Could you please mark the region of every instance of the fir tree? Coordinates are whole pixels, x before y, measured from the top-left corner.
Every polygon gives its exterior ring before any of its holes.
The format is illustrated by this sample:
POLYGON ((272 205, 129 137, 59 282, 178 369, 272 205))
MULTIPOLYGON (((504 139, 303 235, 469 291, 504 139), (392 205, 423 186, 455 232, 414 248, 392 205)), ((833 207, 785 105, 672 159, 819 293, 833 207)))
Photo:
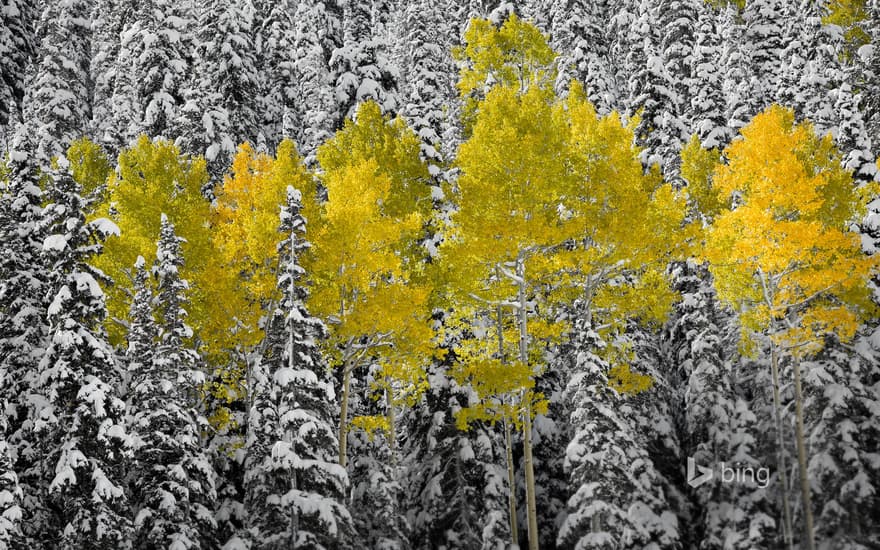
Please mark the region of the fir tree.
POLYGON ((34 432, 39 441, 38 473, 46 483, 40 497, 46 500, 54 516, 38 526, 36 536, 42 544, 68 549, 105 549, 126 547, 132 533, 123 479, 129 439, 123 426, 124 404, 115 394, 121 374, 102 325, 107 313, 100 283, 105 276, 87 263, 101 251, 101 238, 119 231, 106 217, 87 222, 84 212, 87 204, 81 195, 81 188, 68 171, 67 158, 59 157, 57 167, 48 175, 50 186, 41 224, 46 236, 42 244, 49 272, 49 293, 46 298, 49 324, 48 346, 39 363, 38 391, 41 398, 35 411, 34 432))
POLYGON ((622 548, 675 547, 679 538, 677 517, 666 508, 659 476, 645 450, 637 439, 627 416, 629 409, 609 385, 606 375, 608 364, 593 352, 604 345, 585 319, 579 319, 572 330, 570 347, 566 355, 576 374, 570 379, 566 392, 572 408, 571 425, 575 427, 575 433, 566 451, 565 466, 571 481, 571 496, 568 501, 568 514, 560 527, 557 545, 562 548, 622 548))
POLYGON ((643 0, 639 6, 639 14, 632 24, 631 35, 634 40, 629 62, 636 72, 630 81, 628 106, 631 113, 639 115, 640 120, 636 135, 638 144, 643 147, 642 162, 647 166, 658 164, 669 179, 678 175, 677 157, 684 140, 685 128, 680 117, 682 99, 677 95, 672 77, 667 70, 666 54, 661 49, 659 33, 652 21, 657 19, 657 7, 647 0, 643 0))
POLYGON ((84 134, 91 116, 90 109, 90 96, 91 84, 89 75, 90 49, 89 7, 87 0, 77 0, 68 2, 49 2, 43 10, 37 30, 37 35, 40 39, 35 51, 37 62, 28 82, 28 91, 24 105, 24 117, 28 130, 36 141, 36 154, 42 168, 48 169, 52 158, 63 154, 74 139, 84 134))
POLYGON ((725 115, 726 105, 722 87, 723 78, 722 67, 722 45, 719 33, 719 27, 715 10, 705 2, 700 5, 693 57, 691 71, 694 78, 695 88, 690 96, 690 116, 692 127, 705 148, 724 148, 732 137, 732 132, 728 126, 725 115))
POLYGON ((127 356, 131 378, 130 425, 136 437, 135 462, 131 492, 135 511, 134 523, 136 548, 170 547, 185 549, 213 549, 216 526, 213 516, 215 499, 214 473, 202 443, 200 433, 205 422, 196 411, 192 403, 199 386, 204 383, 204 375, 198 370, 199 356, 186 343, 193 334, 185 322, 188 285, 179 275, 178 269, 183 263, 180 247, 181 238, 175 235, 173 225, 163 213, 153 274, 157 280, 158 292, 156 298, 158 322, 153 319, 152 292, 148 285, 145 263, 140 257, 135 266, 135 295, 132 303, 127 356))
POLYGON ((182 89, 189 62, 185 55, 185 45, 182 38, 187 29, 188 19, 179 15, 169 0, 144 0, 131 23, 125 26, 120 36, 121 43, 117 65, 120 69, 115 79, 112 103, 115 129, 118 134, 116 148, 121 148, 132 143, 137 136, 144 133, 151 137, 172 139, 178 136, 179 111, 183 100, 182 89))
POLYGON ((329 45, 334 43, 334 31, 338 30, 340 22, 326 3, 313 0, 300 0, 294 16, 294 62, 290 72, 294 77, 294 82, 285 87, 293 97, 285 97, 286 112, 291 112, 284 119, 295 118, 292 122, 285 122, 284 135, 295 139, 307 165, 315 164, 317 147, 329 138, 335 123, 332 112, 335 105, 333 96, 329 63, 331 50, 329 45), (319 29, 324 29, 323 37, 319 29))
POLYGON ((450 52, 451 44, 448 35, 448 24, 444 19, 449 6, 443 2, 409 2, 404 11, 404 28, 407 34, 404 72, 407 76, 402 113, 421 140, 422 157, 429 163, 429 169, 434 177, 438 175, 442 166, 441 137, 447 133, 450 122, 446 113, 447 107, 453 100, 455 93, 452 76, 454 68, 450 52))
POLYGON ((90 78, 93 84, 92 115, 89 133, 98 141, 108 147, 118 146, 119 142, 114 116, 113 97, 117 76, 126 69, 118 64, 121 44, 121 34, 131 23, 136 11, 136 5, 124 0, 99 0, 94 3, 92 11, 93 31, 90 70, 90 78))
MULTIPOLYGON (((4 436, 0 441, 0 550, 7 550, 22 546, 22 537, 20 526, 22 515, 21 501, 23 495, 18 483, 18 479, 13 467, 7 443, 4 436)), ((0 410, 0 427, 5 433, 6 429, 5 414, 0 410)))
POLYGON ((215 178, 220 177, 228 167, 238 145, 246 141, 254 142, 259 132, 259 118, 256 111, 259 86, 253 39, 254 7, 250 0, 232 3, 209 0, 202 0, 197 9, 199 14, 195 37, 198 46, 192 79, 187 90, 183 93, 184 103, 181 109, 182 129, 178 144, 184 152, 204 155, 215 178))
POLYGON ((19 132, 12 147, 6 182, 0 176, 0 235, 0 273, 0 357, 4 357, 0 377, 0 414, 4 420, 3 433, 12 470, 22 491, 22 504, 32 519, 29 525, 22 526, 26 536, 31 536, 45 519, 46 505, 41 496, 42 481, 39 469, 39 452, 33 432, 34 407, 28 396, 33 395, 38 387, 38 373, 35 368, 48 344, 49 327, 46 318, 45 296, 49 293, 49 279, 42 253, 43 230, 41 223, 43 198, 33 144, 26 132, 19 132))
POLYGON ((551 8, 551 22, 550 33, 554 49, 560 52, 559 71, 557 78, 556 89, 561 94, 567 92, 571 80, 575 79, 583 83, 588 98, 596 107, 600 113, 605 114, 618 107, 620 99, 614 78, 610 54, 609 36, 606 30, 608 19, 612 16, 612 3, 606 0, 594 1, 577 0, 569 3, 553 3, 551 8))
POLYGON ((300 192, 289 187, 286 206, 282 211, 280 231, 286 236, 279 246, 280 266, 278 289, 283 297, 273 314, 267 331, 263 358, 255 365, 252 383, 252 405, 249 413, 245 468, 247 535, 252 541, 252 548, 268 549, 293 548, 330 549, 347 544, 352 532, 351 518, 343 503, 347 482, 346 470, 336 463, 338 445, 332 423, 335 394, 316 341, 325 334, 322 322, 309 314, 304 305, 307 292, 300 282, 304 272, 297 259, 310 247, 303 237, 305 221, 301 214, 300 192))
POLYGON ((400 106, 398 91, 399 70, 390 62, 390 49, 386 39, 379 34, 373 33, 381 28, 375 28, 373 2, 366 0, 350 0, 344 4, 342 24, 343 34, 342 46, 333 51, 329 63, 334 79, 335 98, 337 107, 334 128, 341 127, 344 119, 353 117, 361 103, 372 100, 379 104, 383 113, 396 113, 400 106))
POLYGON ((35 6, 30 0, 6 0, 0 10, 0 142, 6 133, 11 135, 11 128, 21 117, 21 104, 26 92, 25 81, 25 73, 30 57, 33 52, 33 30, 30 25, 34 18, 35 6))
POLYGON ((814 493, 814 506, 817 513, 817 545, 845 549, 869 548, 880 543, 880 531, 870 512, 877 509, 880 484, 880 468, 873 457, 877 456, 880 427, 876 411, 880 404, 880 399, 872 387, 878 378, 878 350, 871 343, 870 333, 866 330, 849 350, 834 342, 814 360, 804 363, 807 421, 810 425, 811 452, 809 470, 814 493))

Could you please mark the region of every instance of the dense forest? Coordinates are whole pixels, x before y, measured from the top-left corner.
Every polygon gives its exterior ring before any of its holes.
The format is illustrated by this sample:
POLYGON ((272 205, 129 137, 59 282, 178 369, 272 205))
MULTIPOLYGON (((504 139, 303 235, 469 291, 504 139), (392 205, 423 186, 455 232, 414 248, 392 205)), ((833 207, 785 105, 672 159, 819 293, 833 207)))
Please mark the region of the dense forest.
POLYGON ((466 549, 873 549, 880 541, 880 0, 484 0, 1 0, 0 28, 0 550, 69 549, 466 549))

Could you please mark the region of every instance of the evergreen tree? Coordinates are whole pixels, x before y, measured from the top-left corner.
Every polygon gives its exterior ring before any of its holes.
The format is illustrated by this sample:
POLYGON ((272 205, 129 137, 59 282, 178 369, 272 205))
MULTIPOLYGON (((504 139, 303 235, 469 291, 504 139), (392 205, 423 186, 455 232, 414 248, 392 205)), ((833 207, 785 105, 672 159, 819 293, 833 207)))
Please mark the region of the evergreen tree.
POLYGON ((757 78, 755 69, 751 64, 750 53, 744 37, 744 27, 737 6, 730 2, 722 11, 719 33, 722 38, 722 60, 721 65, 724 76, 722 83, 723 94, 726 98, 725 114, 728 127, 735 131, 747 124, 751 117, 759 111, 760 96, 753 93, 753 81, 757 78))
POLYGON ((68 2, 48 2, 42 11, 37 29, 39 40, 35 53, 37 61, 28 81, 28 92, 25 99, 24 112, 25 123, 36 142, 35 153, 43 169, 49 169, 51 159, 64 153, 73 140, 85 133, 91 116, 90 109, 91 84, 89 74, 90 52, 90 12, 87 0, 76 0, 68 2))
POLYGON ((459 383, 449 374, 447 361, 439 361, 428 368, 428 388, 418 403, 404 414, 402 452, 402 479, 407 517, 411 530, 412 547, 419 550, 441 547, 498 549, 507 548, 511 537, 508 522, 508 482, 504 467, 504 448, 496 428, 481 422, 473 422, 465 432, 457 427, 457 418, 462 409, 477 398, 472 389, 459 383))
POLYGON ((876 411, 880 404, 880 398, 872 388, 880 374, 877 349, 871 343, 870 334, 866 331, 849 350, 834 342, 814 360, 804 363, 805 376, 806 410, 811 446, 809 469, 817 514, 817 545, 846 549, 870 548, 880 543, 880 530, 870 514, 879 506, 880 468, 873 458, 877 456, 880 427, 876 411))
MULTIPOLYGON (((704 466, 735 462, 738 467, 761 468, 764 455, 759 444, 761 429, 742 384, 737 382, 735 345, 737 329, 730 314, 719 308, 707 269, 691 260, 674 268, 676 285, 682 296, 663 336, 670 342, 668 362, 679 369, 684 405, 684 454, 692 458, 696 464, 704 466)), ((708 549, 736 548, 744 550, 774 544, 776 520, 769 512, 774 508, 767 487, 737 484, 707 483, 689 490, 698 507, 693 512, 699 520, 688 526, 693 544, 708 549)))
POLYGON ((421 150, 422 156, 428 163, 433 176, 438 176, 442 167, 441 136, 447 134, 450 121, 447 114, 448 106, 456 95, 453 81, 454 67, 451 55, 450 26, 446 19, 449 2, 428 1, 408 3, 404 11, 404 28, 407 34, 404 72, 407 77, 403 95, 405 102, 401 112, 422 142, 421 150))
POLYGON ((259 132, 259 118, 256 110, 259 86, 254 44, 252 40, 255 8, 250 0, 232 3, 215 0, 202 0, 197 8, 199 14, 194 42, 198 46, 192 77, 183 96, 181 131, 178 144, 184 152, 204 155, 215 178, 219 178, 228 167, 238 145, 248 141, 254 142, 259 132))
POLYGON ((386 38, 381 35, 382 26, 376 26, 377 22, 373 16, 385 16, 381 11, 374 12, 373 7, 375 0, 348 0, 344 5, 342 24, 343 36, 342 46, 333 51, 329 63, 333 77, 336 103, 335 128, 341 127, 344 119, 354 117, 360 104, 369 100, 375 101, 381 108, 383 113, 396 113, 400 106, 398 91, 399 70, 390 62, 390 49, 386 38))
POLYGON ((628 106, 632 114, 637 114, 641 117, 636 133, 637 142, 644 148, 641 154, 643 164, 647 166, 658 164, 669 179, 678 175, 677 158, 683 143, 686 131, 680 115, 682 99, 676 92, 672 76, 667 70, 666 54, 661 49, 659 31, 656 27, 659 6, 648 0, 642 0, 639 5, 638 17, 633 20, 631 32, 634 48, 630 53, 629 63, 636 71, 630 81, 628 106))
POLYGON ((606 29, 611 16, 612 4, 609 0, 576 0, 568 3, 554 2, 551 7, 551 45, 560 53, 559 70, 556 86, 557 92, 562 94, 567 92, 571 80, 575 79, 583 83, 588 98, 601 114, 606 114, 619 106, 619 95, 614 78, 610 54, 609 35, 606 29))
POLYGON ((81 187, 68 171, 67 158, 59 157, 56 168, 48 176, 50 185, 40 225, 46 236, 42 244, 49 276, 49 293, 46 297, 49 326, 48 345, 39 361, 38 400, 34 421, 34 433, 39 442, 37 473, 45 484, 39 497, 45 500, 54 516, 37 525, 38 546, 71 549, 125 548, 132 534, 124 482, 125 461, 130 454, 126 449, 130 441, 123 425, 124 404, 115 394, 121 374, 102 324, 107 314, 100 282, 105 276, 87 263, 100 251, 102 238, 119 231, 106 217, 87 222, 84 211, 88 205, 81 195, 81 187))
POLYGON ((725 115, 726 105, 722 87, 723 79, 722 64, 722 45, 716 11, 704 1, 700 6, 691 71, 695 87, 690 97, 690 117, 693 130, 705 148, 724 148, 732 137, 732 132, 728 126, 725 115))
POLYGON ((127 355, 131 378, 130 424, 136 436, 134 472, 131 491, 135 512, 134 521, 136 548, 172 547, 184 549, 213 549, 216 526, 213 516, 215 500, 214 473, 199 434, 206 423, 191 404, 205 376, 198 370, 199 356, 186 343, 193 333, 185 322, 188 284, 179 277, 178 268, 184 264, 180 248, 181 238, 176 236, 173 225, 163 213, 153 273, 157 280, 158 295, 152 299, 143 258, 139 258, 135 265, 134 298, 132 303, 127 355), (158 323, 152 317, 152 304, 157 303, 158 323))
POLYGON ((783 50, 785 46, 785 26, 791 22, 786 18, 786 2, 782 0, 751 0, 746 3, 742 16, 744 25, 743 41, 748 62, 754 72, 754 77, 749 80, 750 92, 758 109, 749 115, 754 116, 760 110, 774 102, 774 93, 778 84, 782 68, 783 50))
POLYGON ((39 451, 35 445, 38 441, 33 435, 33 405, 27 396, 35 394, 39 379, 35 368, 48 344, 49 327, 46 318, 45 296, 49 293, 49 278, 42 253, 43 229, 40 224, 43 200, 33 142, 26 132, 18 132, 12 147, 5 177, 0 176, 0 279, 0 355, 3 359, 3 367, 0 371, 0 414, 4 421, 3 432, 11 467, 23 492, 22 504, 32 519, 29 525, 23 525, 26 536, 32 535, 45 518, 46 505, 41 496, 41 479, 38 464, 39 451))
MULTIPOLYGON (((19 524, 22 518, 22 510, 21 506, 22 494, 9 452, 8 444, 3 436, 0 440, 0 550, 9 550, 20 546, 23 541, 19 524)), ((5 433, 7 429, 3 411, 0 411, 0 428, 5 433)))
POLYGON ((21 119, 21 104, 26 92, 25 81, 25 72, 34 47, 32 23, 36 6, 29 0, 6 0, 0 10, 0 143, 5 142, 5 135, 11 136, 14 123, 21 119))
POLYGON ((172 5, 171 0, 144 0, 130 24, 126 25, 120 36, 121 42, 117 66, 119 70, 115 78, 112 103, 116 138, 116 147, 120 149, 132 143, 139 134, 144 133, 151 137, 173 139, 179 134, 178 123, 185 75, 189 69, 189 62, 185 54, 186 46, 182 39, 189 25, 189 20, 178 13, 179 7, 172 5))
POLYGON ((117 131, 115 124, 113 105, 113 98, 117 76, 126 69, 118 64, 121 44, 121 34, 131 23, 136 11, 136 4, 122 0, 96 0, 92 9, 93 30, 90 69, 90 77, 93 87, 90 133, 98 141, 108 147, 118 146, 117 131))
POLYGON ((285 107, 295 104, 295 108, 287 107, 291 114, 295 121, 285 122, 284 135, 295 139, 307 165, 315 165, 317 147, 329 138, 334 127, 332 110, 335 106, 329 64, 330 55, 333 51, 329 46, 335 43, 335 31, 339 30, 341 23, 326 3, 313 0, 300 0, 294 18, 294 63, 291 71, 295 82, 285 88, 292 91, 293 97, 286 97, 285 107), (319 29, 325 29, 323 37, 319 29))
POLYGON ((351 518, 343 503, 347 482, 346 470, 336 463, 338 444, 333 426, 335 396, 326 365, 319 352, 316 339, 323 337, 325 330, 321 321, 309 314, 304 304, 307 292, 301 281, 304 272, 297 259, 311 246, 304 239, 305 224, 299 191, 288 186, 286 207, 282 210, 280 231, 286 236, 279 246, 280 266, 278 288, 282 298, 273 314, 267 331, 263 358, 255 365, 252 383, 252 405, 249 413, 245 468, 247 535, 252 541, 252 548, 269 549, 293 548, 332 549, 347 544, 352 533, 351 518))
POLYGON ((568 513, 559 529, 557 545, 562 548, 623 548, 676 547, 680 538, 677 517, 667 508, 660 478, 645 450, 639 442, 628 417, 631 411, 614 389, 610 388, 607 377, 608 364, 594 352, 604 345, 584 317, 575 321, 568 350, 564 355, 574 373, 566 390, 572 412, 570 422, 576 431, 566 451, 565 467, 571 479, 568 513))

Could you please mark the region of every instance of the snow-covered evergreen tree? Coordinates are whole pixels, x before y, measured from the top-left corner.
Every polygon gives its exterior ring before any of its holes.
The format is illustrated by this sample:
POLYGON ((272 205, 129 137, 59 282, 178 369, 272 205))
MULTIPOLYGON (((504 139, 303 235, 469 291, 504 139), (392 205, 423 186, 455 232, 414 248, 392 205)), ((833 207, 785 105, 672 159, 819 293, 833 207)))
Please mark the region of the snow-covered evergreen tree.
POLYGON ((447 1, 408 2, 404 11, 404 28, 407 34, 404 72, 407 77, 403 96, 405 103, 402 108, 402 113, 422 141, 422 156, 428 163, 432 175, 438 175, 442 166, 441 136, 447 134, 450 123, 447 106, 454 101, 456 93, 454 85, 455 69, 451 55, 450 25, 447 19, 449 6, 447 1))
MULTIPOLYGON (((5 437, 0 436, 0 550, 9 550, 21 547, 23 540, 20 525, 22 518, 22 509, 21 504, 22 494, 9 452, 9 447, 5 437)), ((5 433, 7 429, 3 411, 0 411, 0 429, 5 433)))
POLYGON ((217 0, 202 0, 197 5, 198 19, 194 42, 198 46, 191 78, 183 95, 184 104, 181 108, 181 134, 177 141, 183 152, 204 155, 215 178, 219 178, 229 165, 238 145, 247 141, 254 142, 259 132, 259 118, 257 111, 259 84, 253 37, 255 8, 250 0, 231 3, 217 0))
POLYGON ((190 68, 182 38, 190 25, 189 19, 180 15, 181 8, 172 4, 171 0, 143 0, 132 21, 123 28, 117 64, 112 101, 116 147, 121 148, 130 144, 142 132, 153 138, 175 139, 178 135, 179 112, 183 99, 184 76, 190 68))
POLYGON ((410 526, 412 547, 417 550, 439 548, 483 548, 489 550, 509 547, 510 535, 508 516, 508 487, 503 443, 496 427, 474 422, 466 432, 456 427, 456 414, 469 403, 472 390, 457 383, 447 372, 447 366, 440 362, 430 366, 428 373, 429 387, 418 404, 404 413, 401 469, 407 518, 410 526))
POLYGON ((313 0, 299 0, 294 17, 294 62, 291 72, 294 81, 285 88, 294 97, 286 97, 286 106, 293 104, 295 108, 288 108, 291 114, 285 117, 284 135, 295 139, 307 165, 315 164, 315 153, 319 145, 328 139, 334 129, 333 111, 335 103, 329 66, 331 50, 329 45, 337 41, 336 35, 341 28, 341 22, 324 2, 313 0), (295 119, 287 122, 290 117, 295 119))
POLYGON ((572 362, 571 370, 573 374, 566 390, 571 408, 571 424, 575 432, 566 450, 565 466, 571 481, 568 513, 558 532, 558 547, 565 548, 668 548, 677 546, 680 535, 677 517, 666 505, 660 476, 638 439, 628 417, 631 412, 628 406, 608 384, 606 376, 608 364, 593 352, 604 345, 585 319, 575 321, 565 359, 572 362))
POLYGON ((136 4, 123 0, 97 0, 92 7, 92 44, 90 70, 90 78, 93 85, 91 120, 89 132, 93 138, 107 147, 117 146, 116 132, 113 105, 113 97, 117 76, 124 68, 118 65, 122 31, 130 25, 136 12, 136 4))
POLYGON ((102 238, 119 231, 106 217, 87 222, 84 211, 88 205, 81 195, 81 188, 68 171, 68 161, 62 156, 57 162, 58 167, 49 174, 47 201, 40 224, 45 235, 42 246, 49 275, 50 292, 46 297, 49 325, 48 345, 38 363, 39 378, 37 388, 39 399, 35 399, 34 433, 39 442, 39 457, 36 472, 45 484, 39 497, 45 501, 53 517, 36 526, 36 547, 54 547, 68 549, 94 549, 125 548, 132 534, 124 477, 129 439, 124 427, 124 404, 116 395, 121 373, 102 325, 107 313, 100 283, 106 277, 87 262, 100 251, 102 238))
MULTIPOLYGON (((673 276, 682 299, 676 306, 667 330, 669 361, 678 369, 682 384, 684 407, 684 455, 693 458, 696 464, 708 467, 724 463, 735 463, 739 467, 761 468, 763 457, 756 445, 759 425, 746 396, 737 386, 734 372, 737 329, 730 314, 720 311, 707 269, 690 260, 673 268, 673 276)), ((749 485, 708 483, 689 490, 697 505, 692 513, 699 519, 686 526, 694 544, 707 549, 766 547, 773 544, 777 524, 773 516, 769 515, 768 489, 749 485)))
POLYGON ((0 371, 0 415, 4 419, 3 433, 12 470, 22 491, 22 504, 31 519, 28 526, 22 526, 28 536, 41 526, 46 508, 39 488, 44 484, 39 471, 37 441, 32 432, 34 408, 30 396, 34 395, 39 381, 36 368, 48 344, 49 326, 46 319, 45 297, 49 292, 49 274, 46 269, 42 252, 43 230, 41 224, 43 198, 33 143, 26 132, 18 132, 15 138, 7 167, 6 181, 0 176, 0 281, 0 355, 3 359, 0 371))
POLYGON ((639 114, 640 122, 636 131, 637 141, 643 148, 642 161, 646 166, 659 165, 668 179, 678 175, 678 154, 684 141, 686 130, 680 116, 682 100, 676 92, 672 76, 667 70, 665 55, 661 48, 659 30, 656 25, 659 6, 648 0, 641 0, 638 15, 632 22, 631 34, 633 45, 628 63, 636 70, 630 81, 628 106, 631 114, 639 114))
POLYGON ((722 47, 716 11, 704 1, 699 8, 698 20, 691 71, 694 81, 694 87, 690 96, 685 99, 690 101, 690 118, 693 131, 706 149, 716 148, 723 149, 733 137, 733 133, 729 127, 725 116, 726 104, 722 88, 723 79, 722 64, 722 47))
POLYGON ((5 137, 11 137, 13 124, 20 119, 22 101, 25 95, 25 76, 28 63, 33 50, 33 31, 31 27, 34 16, 35 6, 31 0, 6 0, 0 8, 0 143, 5 142, 5 137))
POLYGON ((846 349, 833 342, 818 357, 802 364, 807 398, 807 418, 811 452, 808 470, 810 475, 817 529, 817 545, 852 550, 870 548, 880 544, 880 529, 871 514, 880 504, 880 466, 875 459, 880 451, 880 424, 877 413, 880 408, 880 397, 876 391, 877 381, 880 377, 877 343, 878 332, 866 332, 854 342, 854 348, 846 349))
POLYGON ((396 113, 400 107, 398 88, 399 69, 391 63, 390 49, 387 39, 377 32, 381 31, 381 27, 375 27, 374 16, 385 16, 380 12, 374 12, 373 5, 376 0, 347 0, 344 4, 342 24, 343 34, 342 46, 333 51, 329 63, 334 80, 336 107, 336 128, 341 127, 343 120, 355 116, 358 105, 367 100, 377 101, 384 113, 396 113))
POLYGON ((559 67, 556 88, 559 93, 565 93, 572 79, 576 79, 583 84, 588 98, 596 107, 599 113, 606 114, 617 107, 620 99, 613 75, 614 68, 611 62, 609 40, 607 26, 610 18, 612 5, 609 0, 575 0, 568 3, 554 2, 551 7, 550 17, 551 23, 550 31, 551 44, 560 55, 559 67))
POLYGON ((38 42, 35 53, 37 60, 28 80, 28 91, 24 103, 24 116, 26 125, 36 143, 36 154, 42 168, 48 169, 52 158, 64 154, 72 141, 85 133, 91 116, 90 109, 91 85, 89 67, 91 56, 89 6, 88 0, 72 0, 63 2, 47 2, 43 8, 37 28, 38 42))
POLYGON ((135 295, 132 303, 127 356, 131 378, 129 413, 131 429, 135 436, 135 466, 132 473, 132 494, 136 547, 144 549, 162 547, 186 549, 208 549, 216 546, 213 512, 216 498, 213 470, 201 439, 201 432, 206 423, 196 410, 193 401, 205 377, 198 367, 200 360, 197 354, 187 343, 193 334, 186 324, 187 283, 179 277, 178 268, 183 265, 179 237, 175 234, 173 225, 163 213, 153 274, 157 280, 158 295, 153 300, 143 257, 135 265, 135 295), (153 301, 159 317, 158 323, 153 318, 153 301))
POLYGON ((743 39, 748 62, 754 72, 754 78, 750 79, 750 92, 758 108, 751 116, 774 102, 775 91, 779 81, 785 44, 786 25, 790 23, 785 16, 787 0, 751 0, 746 3, 742 16, 744 25, 743 39))
POLYGON ((750 52, 744 38, 744 29, 738 9, 732 2, 723 8, 720 18, 719 33, 722 38, 722 60, 721 65, 724 77, 722 83, 722 88, 726 101, 725 113, 727 124, 734 132, 745 126, 760 109, 760 96, 753 93, 753 81, 757 78, 755 68, 751 65, 750 52))
POLYGON ((288 186, 286 207, 282 209, 280 230, 285 236, 279 245, 280 267, 278 289, 282 298, 272 316, 267 331, 263 357, 255 366, 251 381, 252 403, 248 420, 245 470, 247 531, 243 538, 249 539, 253 549, 309 548, 314 549, 340 548, 352 544, 351 517, 344 504, 347 481, 346 470, 337 463, 338 445, 333 426, 335 395, 327 367, 320 354, 316 340, 324 335, 325 329, 321 321, 309 314, 304 304, 307 292, 302 283, 303 270, 297 260, 310 246, 304 238, 305 221, 300 212, 302 207, 299 191, 288 186))

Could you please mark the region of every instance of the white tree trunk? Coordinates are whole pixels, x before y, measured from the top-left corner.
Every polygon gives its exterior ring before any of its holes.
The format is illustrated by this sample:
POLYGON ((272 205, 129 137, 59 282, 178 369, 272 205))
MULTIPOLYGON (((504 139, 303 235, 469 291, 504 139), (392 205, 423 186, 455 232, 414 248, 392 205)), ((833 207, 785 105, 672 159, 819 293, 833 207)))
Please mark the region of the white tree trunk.
MULTIPOLYGON (((532 452, 531 433, 532 426, 531 417, 530 396, 523 392, 525 398, 522 403, 523 413, 523 441, 526 490, 529 550, 538 550, 538 533, 535 490, 534 468, 532 452)), ((516 274, 518 278, 519 296, 520 359, 524 365, 528 365, 528 345, 527 322, 525 276, 525 267, 524 258, 520 257, 517 261, 516 268, 516 274)))

